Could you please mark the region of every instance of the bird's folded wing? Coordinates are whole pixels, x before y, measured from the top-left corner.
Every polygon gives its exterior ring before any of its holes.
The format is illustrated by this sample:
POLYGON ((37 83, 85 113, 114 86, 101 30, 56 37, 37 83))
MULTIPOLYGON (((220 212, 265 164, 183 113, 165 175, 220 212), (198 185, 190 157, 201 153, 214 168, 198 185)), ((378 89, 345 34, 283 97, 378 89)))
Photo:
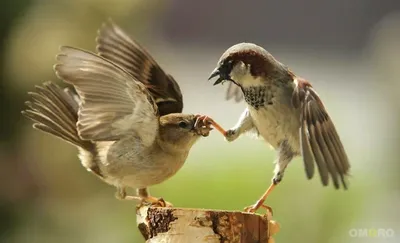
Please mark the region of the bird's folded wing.
POLYGON ((122 136, 139 135, 145 145, 150 145, 154 140, 158 131, 158 121, 157 108, 153 100, 143 84, 137 81, 129 74, 121 68, 109 61, 93 53, 70 47, 61 47, 61 53, 57 55, 57 63, 54 68, 58 77, 68 83, 72 84, 75 88, 81 100, 79 109, 77 126, 80 137, 87 140, 100 141, 112 141, 120 139, 122 136))
POLYGON ((301 150, 307 176, 310 180, 313 176, 314 172, 314 164, 316 162, 323 185, 328 185, 330 176, 334 184, 335 188, 339 188, 341 183, 344 189, 347 189, 346 177, 350 168, 349 161, 341 141, 333 123, 318 95, 307 81, 299 79, 295 83, 297 85, 293 94, 293 105, 301 110, 301 125, 300 132, 301 150))
POLYGON ((99 55, 115 63, 123 68, 139 81, 145 85, 155 100, 158 106, 160 115, 163 115, 171 113, 178 113, 182 112, 183 106, 182 94, 179 86, 172 76, 165 73, 148 52, 135 41, 130 38, 123 30, 110 20, 102 25, 98 33, 97 40, 97 50, 99 55))

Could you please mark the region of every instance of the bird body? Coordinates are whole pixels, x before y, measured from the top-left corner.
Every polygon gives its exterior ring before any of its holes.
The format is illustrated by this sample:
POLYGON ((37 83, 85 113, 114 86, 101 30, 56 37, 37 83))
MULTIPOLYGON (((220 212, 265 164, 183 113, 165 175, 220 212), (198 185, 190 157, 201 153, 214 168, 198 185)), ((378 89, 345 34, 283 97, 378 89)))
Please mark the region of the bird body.
POLYGON ((56 136, 78 147, 80 160, 83 166, 107 183, 117 187, 117 197, 121 199, 138 199, 143 201, 165 205, 165 201, 150 196, 147 187, 163 182, 172 176, 182 167, 192 147, 199 138, 208 135, 211 129, 207 121, 199 119, 199 115, 181 113, 183 107, 182 96, 179 86, 173 78, 165 73, 145 50, 132 40, 118 27, 110 21, 99 31, 98 42, 99 55, 72 47, 63 46, 57 57, 57 63, 54 67, 57 76, 74 87, 76 93, 69 89, 64 90, 54 83, 48 82, 36 87, 36 92, 31 92, 32 101, 26 103, 29 108, 22 113, 35 122, 33 127, 56 136), (139 197, 126 195, 126 188, 136 188, 139 197))
POLYGON ((247 110, 243 111, 249 114, 250 118, 253 122, 254 128, 258 131, 259 135, 275 149, 278 149, 281 142, 287 140, 295 152, 299 152, 299 145, 298 128, 300 127, 299 118, 299 110, 290 105, 291 101, 287 95, 283 95, 282 93, 286 93, 293 92, 293 88, 289 85, 285 87, 277 88, 277 85, 271 84, 270 88, 267 86, 253 86, 250 88, 244 88, 244 97, 248 105, 247 110))
MULTIPOLYGON (((130 136, 121 140, 110 142, 100 142, 96 143, 96 156, 93 156, 93 153, 85 150, 80 149, 80 157, 83 165, 89 165, 95 163, 99 168, 106 182, 117 187, 144 188, 158 184, 166 180, 175 174, 183 165, 188 155, 191 146, 174 151, 166 144, 157 139, 151 146, 145 147, 138 136, 130 136)), ((194 138, 193 144, 198 140, 194 138)))
MULTIPOLYGON (((226 138, 230 141, 236 139, 243 131, 242 126, 255 132, 260 136, 273 148, 278 151, 278 157, 275 170, 275 173, 283 173, 283 171, 293 157, 301 154, 300 149, 299 131, 300 125, 300 110, 292 106, 292 100, 290 95, 294 90, 294 84, 289 82, 287 83, 277 82, 273 79, 269 80, 264 80, 260 78, 253 78, 250 74, 245 77, 241 77, 242 90, 247 106, 238 123, 231 131, 241 130, 236 132, 226 138)), ((233 80, 238 80, 235 75, 231 75, 233 80)))
POLYGON ((302 155, 308 180, 313 177, 316 163, 320 175, 321 181, 324 186, 328 185, 331 178, 335 188, 347 188, 347 177, 350 167, 345 151, 331 119, 318 95, 310 83, 304 79, 297 76, 287 67, 275 59, 271 54, 261 47, 251 43, 241 43, 228 48, 222 55, 218 62, 217 68, 213 71, 209 79, 219 76, 214 85, 227 81, 230 81, 227 95, 227 99, 234 98, 239 102, 243 97, 247 104, 247 107, 234 127, 226 131, 220 129, 228 141, 233 141, 246 132, 252 132, 258 134, 277 151, 277 159, 271 186, 255 205, 247 209, 254 212, 260 207, 274 186, 280 182, 289 163, 294 157, 302 155))

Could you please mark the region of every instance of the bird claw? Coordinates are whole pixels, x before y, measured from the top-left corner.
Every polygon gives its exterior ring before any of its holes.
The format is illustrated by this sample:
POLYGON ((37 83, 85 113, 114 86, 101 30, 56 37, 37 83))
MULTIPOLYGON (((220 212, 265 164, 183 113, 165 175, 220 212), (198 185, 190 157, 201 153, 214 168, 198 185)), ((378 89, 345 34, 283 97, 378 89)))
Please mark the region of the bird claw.
POLYGON ((244 208, 244 211, 250 213, 254 213, 261 207, 267 210, 267 214, 271 213, 271 217, 273 215, 273 211, 271 207, 263 204, 262 203, 261 201, 257 201, 255 204, 244 208))
POLYGON ((151 202, 151 206, 162 207, 172 207, 173 205, 169 202, 166 201, 162 198, 158 198, 157 201, 155 201, 151 202))
POLYGON ((204 137, 206 137, 208 136, 210 131, 214 129, 210 127, 212 123, 209 120, 207 116, 200 115, 196 115, 196 120, 194 126, 194 128, 198 135, 200 135, 204 137))
POLYGON ((173 204, 164 200, 163 198, 149 197, 145 197, 147 198, 143 198, 138 206, 138 208, 139 208, 143 206, 147 206, 162 207, 173 207, 173 204))
POLYGON ((137 208, 139 208, 143 206, 147 206, 164 207, 173 207, 173 205, 169 202, 165 201, 163 198, 158 198, 150 196, 134 196, 126 195, 126 194, 125 190, 118 190, 116 194, 116 198, 120 200, 135 201, 139 201, 137 208))
POLYGON ((196 128, 198 123, 200 122, 205 126, 209 127, 211 125, 221 133, 225 136, 226 136, 226 131, 216 122, 211 118, 209 116, 203 115, 196 115, 197 121, 196 119, 195 128, 196 128))

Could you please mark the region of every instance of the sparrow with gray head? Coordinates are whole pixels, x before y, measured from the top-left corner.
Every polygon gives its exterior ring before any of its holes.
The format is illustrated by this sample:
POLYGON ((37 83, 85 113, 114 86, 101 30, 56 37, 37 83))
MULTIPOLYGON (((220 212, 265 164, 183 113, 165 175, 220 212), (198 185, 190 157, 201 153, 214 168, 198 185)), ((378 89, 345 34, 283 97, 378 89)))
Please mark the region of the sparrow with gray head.
MULTIPOLYGON (((71 47, 61 47, 61 53, 57 55, 57 63, 54 67, 57 76, 65 82, 73 85, 77 94, 68 89, 64 90, 55 84, 48 82, 36 87, 36 92, 30 93, 32 101, 27 102, 28 109, 22 113, 35 122, 33 127, 58 137, 78 147, 80 160, 83 166, 103 180, 117 188, 116 196, 120 199, 131 199, 164 206, 169 204, 161 199, 150 196, 147 187, 163 182, 175 174, 183 165, 193 144, 202 136, 208 136, 211 129, 210 124, 198 115, 182 114, 183 105, 181 92, 179 86, 172 77, 164 73, 158 65, 141 47, 135 46, 135 42, 127 40, 119 46, 129 49, 126 53, 121 53, 119 48, 115 48, 115 56, 130 57, 123 62, 132 62, 131 69, 93 53, 71 47), (137 196, 126 196, 126 188, 137 188, 137 196)), ((108 38, 100 34, 98 42, 108 38)), ((99 48, 107 48, 107 44, 99 44, 99 48)))
POLYGON ((327 186, 330 177, 336 190, 341 187, 347 189, 347 177, 350 167, 347 156, 335 127, 320 98, 310 83, 304 79, 297 76, 284 65, 275 59, 271 54, 261 47, 250 43, 240 43, 231 47, 223 53, 209 79, 219 77, 213 85, 229 81, 227 98, 234 98, 238 102, 244 97, 247 107, 234 127, 226 131, 217 125, 218 129, 228 141, 233 141, 243 133, 250 132, 260 136, 276 150, 278 155, 271 185, 258 201, 253 205, 246 208, 247 212, 254 212, 261 207, 270 193, 278 183, 282 181, 285 170, 292 159, 297 156, 302 156, 304 163, 306 175, 309 180, 313 177, 316 163, 323 186, 327 186))

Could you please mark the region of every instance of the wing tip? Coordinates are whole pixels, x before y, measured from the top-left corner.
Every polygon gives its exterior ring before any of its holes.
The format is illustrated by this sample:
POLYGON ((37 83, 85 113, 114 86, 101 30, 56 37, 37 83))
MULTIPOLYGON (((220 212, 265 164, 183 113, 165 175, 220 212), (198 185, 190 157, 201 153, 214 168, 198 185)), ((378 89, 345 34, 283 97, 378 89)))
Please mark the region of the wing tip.
POLYGON ((54 64, 53 67, 53 71, 54 69, 55 74, 59 79, 63 79, 62 71, 61 73, 60 71, 62 68, 63 64, 59 63, 58 64, 54 64))
POLYGON ((103 35, 103 33, 107 32, 108 30, 112 30, 114 29, 116 25, 112 18, 110 17, 102 23, 100 27, 97 31, 97 35, 96 42, 99 37, 103 35))

